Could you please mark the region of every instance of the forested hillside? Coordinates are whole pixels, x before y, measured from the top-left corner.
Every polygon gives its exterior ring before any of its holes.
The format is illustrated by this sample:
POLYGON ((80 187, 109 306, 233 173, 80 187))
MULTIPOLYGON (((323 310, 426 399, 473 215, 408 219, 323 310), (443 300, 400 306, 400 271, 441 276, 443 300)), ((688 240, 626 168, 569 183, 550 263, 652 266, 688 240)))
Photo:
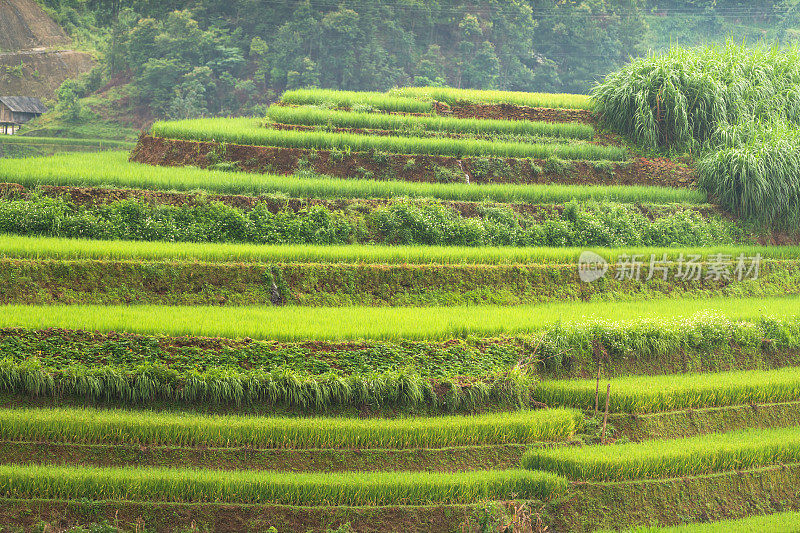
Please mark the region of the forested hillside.
POLYGON ((777 1, 699 0, 659 1, 627 0, 492 0, 485 2, 401 0, 169 0, 160 2, 107 0, 38 0, 77 41, 100 51, 104 63, 93 76, 70 88, 79 96, 86 96, 110 82, 127 88, 120 97, 125 105, 146 106, 155 117, 185 118, 216 114, 246 114, 256 112, 284 90, 308 86, 360 90, 383 90, 408 84, 585 93, 603 75, 650 48, 663 48, 672 40, 686 42, 722 38, 731 32, 753 39, 792 40, 797 16, 796 0, 777 1))

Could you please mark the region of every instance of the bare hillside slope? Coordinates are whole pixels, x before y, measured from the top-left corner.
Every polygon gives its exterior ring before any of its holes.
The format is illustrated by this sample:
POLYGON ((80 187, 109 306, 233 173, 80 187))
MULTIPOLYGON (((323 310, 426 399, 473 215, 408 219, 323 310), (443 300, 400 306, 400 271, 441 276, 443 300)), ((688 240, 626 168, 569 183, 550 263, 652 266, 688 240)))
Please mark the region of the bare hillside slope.
POLYGON ((51 98, 58 87, 65 79, 75 77, 90 70, 94 64, 94 59, 88 53, 69 50, 71 42, 64 30, 44 12, 34 0, 0 0, 0 94, 51 98))
POLYGON ((65 46, 70 44, 70 40, 61 27, 57 24, 32 0, 0 0, 0 51, 14 51, 57 46, 65 46))

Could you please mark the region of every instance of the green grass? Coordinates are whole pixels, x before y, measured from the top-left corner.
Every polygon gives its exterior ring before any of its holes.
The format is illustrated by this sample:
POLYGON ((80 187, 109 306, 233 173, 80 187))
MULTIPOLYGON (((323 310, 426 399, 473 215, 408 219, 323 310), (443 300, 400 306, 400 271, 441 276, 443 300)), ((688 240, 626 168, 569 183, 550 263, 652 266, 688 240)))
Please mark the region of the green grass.
POLYGON ((152 127, 152 134, 163 138, 232 143, 236 144, 318 150, 349 150, 362 152, 375 151, 403 154, 416 154, 458 157, 473 156, 483 156, 544 159, 554 157, 570 160, 613 161, 625 161, 629 159, 628 151, 623 147, 588 144, 532 144, 517 142, 495 142, 477 139, 426 138, 395 136, 378 136, 344 133, 333 133, 321 131, 297 131, 266 128, 259 120, 251 118, 209 118, 155 123, 152 127))
POLYGON ((286 91, 281 97, 281 101, 286 104, 299 105, 314 105, 332 108, 351 108, 357 105, 366 109, 372 108, 383 111, 388 111, 414 113, 432 113, 432 104, 412 98, 394 96, 377 92, 364 92, 321 89, 297 89, 286 91))
POLYGON ((434 100, 447 103, 451 105, 461 102, 495 104, 503 103, 522 106, 554 108, 592 109, 593 103, 589 96, 573 94, 538 93, 492 90, 481 90, 461 89, 446 87, 406 87, 391 89, 388 94, 396 96, 416 98, 426 101, 434 100))
POLYGON ((28 186, 44 185, 109 187, 188 191, 197 190, 228 194, 284 194, 296 197, 325 198, 366 198, 423 197, 460 201, 486 201, 532 203, 564 203, 573 200, 603 200, 627 203, 680 203, 701 204, 707 201, 706 193, 686 188, 623 186, 597 186, 488 184, 480 186, 461 184, 416 183, 399 181, 347 180, 318 177, 305 177, 235 172, 210 171, 191 167, 162 167, 128 162, 128 153, 118 152, 85 154, 60 154, 50 157, 23 159, 0 159, 0 181, 19 183, 28 186))
POLYGON ((530 450, 522 457, 523 468, 557 473, 573 480, 600 481, 621 481, 650 478, 665 478, 700 475, 737 470, 741 470, 800 461, 800 427, 773 429, 758 428, 726 433, 670 440, 657 440, 633 443, 552 449, 530 450))
POLYGON ((463 119, 448 117, 418 117, 414 116, 328 110, 313 108, 296 108, 272 105, 268 111, 268 116, 273 122, 285 124, 295 124, 313 126, 330 126, 340 128, 349 128, 410 131, 418 130, 466 134, 497 134, 543 136, 559 138, 592 140, 595 131, 591 125, 579 123, 557 123, 530 121, 463 119))
POLYGON ((100 139, 71 138, 53 137, 31 137, 15 135, 14 136, 0 135, 0 144, 22 144, 45 145, 47 146, 54 145, 79 146, 103 148, 121 148, 132 149, 136 143, 116 140, 100 139))
MULTIPOLYGON (((693 408, 717 407, 761 403, 775 403, 800 400, 800 368, 786 368, 775 370, 760 370, 714 373, 685 374, 664 376, 632 376, 602 381, 611 383, 610 409, 615 412, 638 413, 648 413, 693 408)), ((560 380, 540 382, 534 394, 536 399, 550 406, 565 406, 593 410, 595 398, 596 380, 560 380)))
POLYGON ((631 321, 646 317, 650 320, 689 317, 701 312, 716 312, 733 320, 755 320, 761 316, 794 317, 800 312, 800 297, 783 297, 779 298, 724 298, 697 300, 662 300, 631 302, 573 302, 510 307, 496 306, 464 306, 424 308, 392 308, 358 307, 337 308, 279 307, 262 308, 240 307, 92 306, 34 306, 12 305, 0 307, 0 328, 19 327, 34 329, 60 328, 152 334, 207 336, 284 340, 411 339, 442 339, 472 335, 488 337, 497 335, 536 332, 559 321, 566 323, 583 323, 593 320, 631 321))
POLYGON ((19 466, 0 466, 0 493, 9 498, 116 500, 237 503, 297 505, 408 505, 476 503, 480 501, 504 499, 515 493, 519 498, 545 500, 566 492, 567 484, 565 478, 542 472, 527 472, 523 470, 481 471, 454 474, 397 472, 385 473, 348 472, 340 473, 300 473, 174 469, 66 467, 25 465, 19 466))
MULTIPOLYGON (((644 526, 626 530, 622 533, 754 533, 758 532, 781 533, 800 533, 800 512, 786 512, 768 515, 754 516, 736 520, 728 520, 716 522, 691 524, 669 527, 652 527, 644 526)), ((610 530, 602 530, 595 533, 614 533, 610 530)))
MULTIPOLYGON (((211 262, 278 262, 398 264, 554 264, 576 264, 584 248, 556 248, 492 247, 342 245, 276 245, 142 241, 112 241, 7 235, 0 235, 0 257, 44 259, 177 260, 197 260, 211 262)), ((741 246, 716 246, 701 248, 636 248, 592 249, 612 262, 622 255, 642 255, 647 262, 653 253, 659 260, 664 254, 676 261, 679 255, 701 254, 706 258, 718 253, 732 256, 734 263, 741 253, 750 258, 761 253, 763 260, 800 260, 800 246, 779 247, 741 246)))
POLYGON ((564 409, 514 412, 469 416, 449 416, 429 418, 376 419, 322 418, 267 418, 240 416, 206 416, 190 414, 169 414, 146 411, 97 410, 89 409, 0 409, 0 439, 12 441, 43 441, 92 444, 119 444, 153 446, 225 447, 330 449, 337 448, 435 448, 529 443, 566 440, 579 428, 583 416, 577 411, 564 409))

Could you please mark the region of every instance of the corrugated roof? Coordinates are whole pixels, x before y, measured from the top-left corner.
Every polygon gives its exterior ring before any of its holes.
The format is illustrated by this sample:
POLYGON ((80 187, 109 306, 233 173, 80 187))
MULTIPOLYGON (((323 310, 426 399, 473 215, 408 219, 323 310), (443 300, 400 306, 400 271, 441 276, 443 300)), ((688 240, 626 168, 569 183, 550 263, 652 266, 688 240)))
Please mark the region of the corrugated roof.
POLYGON ((12 96, 0 96, 0 102, 9 108, 13 112, 42 114, 47 112, 47 108, 43 104, 40 99, 32 97, 12 96))

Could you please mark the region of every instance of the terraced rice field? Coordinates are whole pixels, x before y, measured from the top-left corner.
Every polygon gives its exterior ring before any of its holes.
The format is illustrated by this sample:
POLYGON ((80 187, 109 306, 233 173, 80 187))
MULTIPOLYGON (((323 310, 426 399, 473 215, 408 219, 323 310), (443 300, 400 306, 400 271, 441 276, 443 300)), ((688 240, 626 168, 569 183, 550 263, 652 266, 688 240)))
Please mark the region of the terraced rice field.
POLYGON ((718 194, 698 181, 691 159, 649 158, 608 128, 594 97, 422 87, 375 93, 307 89, 288 91, 265 117, 157 122, 130 154, 118 152, 0 160, 0 524, 25 528, 110 522, 123 531, 545 531, 648 531, 777 530, 796 519, 800 473, 800 250, 796 231, 765 225, 716 205, 718 194))

